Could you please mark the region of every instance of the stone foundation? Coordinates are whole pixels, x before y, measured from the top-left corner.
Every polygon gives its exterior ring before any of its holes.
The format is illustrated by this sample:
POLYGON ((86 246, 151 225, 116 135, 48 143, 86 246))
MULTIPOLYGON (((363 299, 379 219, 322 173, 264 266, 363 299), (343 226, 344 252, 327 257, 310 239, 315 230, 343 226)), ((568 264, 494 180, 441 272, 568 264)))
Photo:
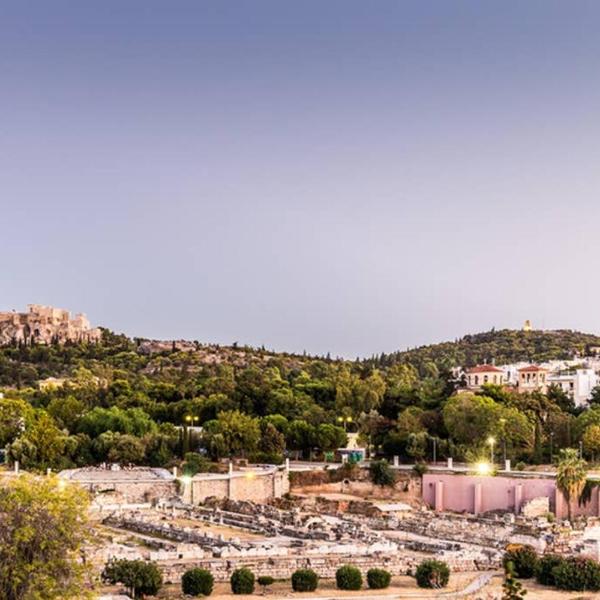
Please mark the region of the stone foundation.
MULTIPOLYGON (((256 558, 214 559, 205 560, 161 562, 160 566, 165 581, 169 583, 179 583, 182 575, 186 570, 197 567, 209 570, 217 582, 227 582, 235 569, 245 567, 251 569, 256 576, 271 576, 277 579, 289 579, 295 570, 303 568, 313 569, 322 578, 334 579, 336 570, 342 565, 351 564, 359 568, 365 574, 369 568, 385 568, 394 575, 404 575, 413 574, 416 568, 426 557, 422 555, 414 555, 401 553, 389 555, 356 556, 352 555, 331 557, 286 557, 256 558)), ((499 561, 493 560, 482 562, 467 558, 460 559, 435 556, 435 558, 445 560, 452 571, 457 572, 498 569, 500 565, 499 561)))

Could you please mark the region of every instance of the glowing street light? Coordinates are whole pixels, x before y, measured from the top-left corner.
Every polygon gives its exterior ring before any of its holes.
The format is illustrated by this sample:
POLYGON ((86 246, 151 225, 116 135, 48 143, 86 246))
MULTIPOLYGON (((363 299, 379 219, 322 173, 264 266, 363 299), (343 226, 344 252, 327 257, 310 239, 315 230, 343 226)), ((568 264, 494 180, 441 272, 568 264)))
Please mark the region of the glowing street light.
POLYGON ((347 424, 352 422, 353 420, 351 416, 343 417, 344 416, 339 416, 338 415, 337 420, 339 423, 343 423, 344 427, 344 430, 347 431, 347 424))
POLYGON ((483 462, 481 462, 476 465, 477 471, 478 474, 483 476, 488 475, 491 473, 491 468, 490 464, 483 462))

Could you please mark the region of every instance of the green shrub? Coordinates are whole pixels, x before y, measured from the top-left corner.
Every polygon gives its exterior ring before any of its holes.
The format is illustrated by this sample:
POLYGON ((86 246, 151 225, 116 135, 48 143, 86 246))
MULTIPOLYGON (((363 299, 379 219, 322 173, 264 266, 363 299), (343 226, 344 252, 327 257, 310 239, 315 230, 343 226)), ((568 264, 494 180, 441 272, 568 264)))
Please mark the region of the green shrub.
POLYGON ((302 592, 313 591, 317 589, 318 583, 318 576, 312 569, 300 569, 293 572, 291 580, 293 591, 302 592))
POLYGON ((125 586, 130 596, 137 598, 142 598, 146 595, 156 595, 162 586, 162 576, 160 571, 155 563, 138 560, 118 559, 120 560, 112 560, 107 563, 102 574, 102 579, 112 584, 121 583, 125 586))
POLYGON ((417 475, 422 477, 428 470, 427 464, 423 462, 418 462, 413 466, 413 470, 417 475))
POLYGON ((552 586, 556 585, 554 574, 554 569, 562 563, 564 559, 560 556, 552 554, 546 554, 539 559, 536 570, 536 578, 538 582, 543 585, 552 586))
POLYGON ((527 465, 523 462, 519 462, 515 465, 515 469, 519 471, 524 471, 527 465))
POLYGON ((207 570, 198 568, 194 568, 187 571, 183 574, 181 582, 182 586, 182 590, 184 594, 192 596, 210 596, 213 590, 214 579, 211 573, 207 570))
POLYGON ((596 591, 600 590, 600 564, 596 561, 588 558, 580 557, 570 557, 563 560, 552 569, 552 575, 554 579, 555 586, 560 589, 572 591, 596 591))
POLYGON ((422 562, 416 569, 415 575, 418 586, 422 588, 429 588, 438 589, 444 587, 448 584, 450 574, 450 570, 445 562, 433 559, 429 559, 422 562))
POLYGON ((231 576, 230 581, 231 589, 234 594, 251 594, 254 592, 255 584, 255 577, 252 571, 247 568, 241 568, 234 571, 231 576))
POLYGON ((274 578, 270 576, 261 576, 257 578, 257 582, 262 588, 263 586, 263 590, 266 590, 266 588, 274 583, 274 578))
POLYGON ((346 565, 339 568, 336 572, 336 584, 338 589, 345 590, 360 590, 362 586, 362 576, 359 569, 350 565, 346 565))
POLYGON ((503 559, 503 564, 506 569, 507 562, 513 562, 514 574, 517 578, 530 578, 535 575, 538 561, 538 557, 536 552, 532 546, 517 544, 513 544, 508 546, 503 559))
POLYGON ((367 575, 367 584, 370 589, 383 589, 389 587, 391 580, 391 574, 386 570, 377 568, 373 568, 368 570, 367 575))
POLYGON ((373 483, 382 487, 386 486, 393 487, 396 481, 395 474, 385 458, 384 460, 372 461, 369 467, 370 478, 373 483))

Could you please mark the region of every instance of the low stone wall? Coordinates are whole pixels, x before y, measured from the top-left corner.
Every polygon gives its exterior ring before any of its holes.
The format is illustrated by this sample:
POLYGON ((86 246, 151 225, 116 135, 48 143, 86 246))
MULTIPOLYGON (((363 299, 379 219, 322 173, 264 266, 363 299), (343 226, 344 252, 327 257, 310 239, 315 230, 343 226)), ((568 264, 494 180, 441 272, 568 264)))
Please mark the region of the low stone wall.
MULTIPOLYGON (((258 558, 215 559, 182 561, 164 561, 159 564, 166 582, 178 584, 185 570, 198 567, 209 570, 218 582, 227 582, 236 568, 246 567, 252 570, 256 576, 268 575, 278 579, 289 579, 294 571, 301 568, 312 568, 321 578, 334 578, 336 570, 342 565, 351 564, 357 567, 365 574, 369 568, 385 568, 395 575, 413 574, 416 568, 427 556, 423 555, 400 553, 399 554, 362 556, 349 555, 345 556, 282 557, 258 558)), ((451 570, 457 572, 497 569, 500 565, 499 561, 491 558, 487 561, 476 561, 470 558, 440 557, 447 562, 451 570)))

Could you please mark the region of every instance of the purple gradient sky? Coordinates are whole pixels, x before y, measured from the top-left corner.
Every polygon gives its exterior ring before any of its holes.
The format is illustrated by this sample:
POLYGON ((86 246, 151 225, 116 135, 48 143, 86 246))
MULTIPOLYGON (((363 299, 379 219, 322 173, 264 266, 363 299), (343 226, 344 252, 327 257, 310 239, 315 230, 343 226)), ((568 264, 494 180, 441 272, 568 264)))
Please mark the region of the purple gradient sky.
POLYGON ((527 317, 543 328, 564 327, 600 332, 598 256, 600 251, 600 3, 593 1, 437 1, 271 0, 39 2, 0 4, 0 309, 13 309, 35 301, 87 312, 92 321, 132 335, 247 343, 285 350, 364 356, 496 327, 519 327, 527 317))

